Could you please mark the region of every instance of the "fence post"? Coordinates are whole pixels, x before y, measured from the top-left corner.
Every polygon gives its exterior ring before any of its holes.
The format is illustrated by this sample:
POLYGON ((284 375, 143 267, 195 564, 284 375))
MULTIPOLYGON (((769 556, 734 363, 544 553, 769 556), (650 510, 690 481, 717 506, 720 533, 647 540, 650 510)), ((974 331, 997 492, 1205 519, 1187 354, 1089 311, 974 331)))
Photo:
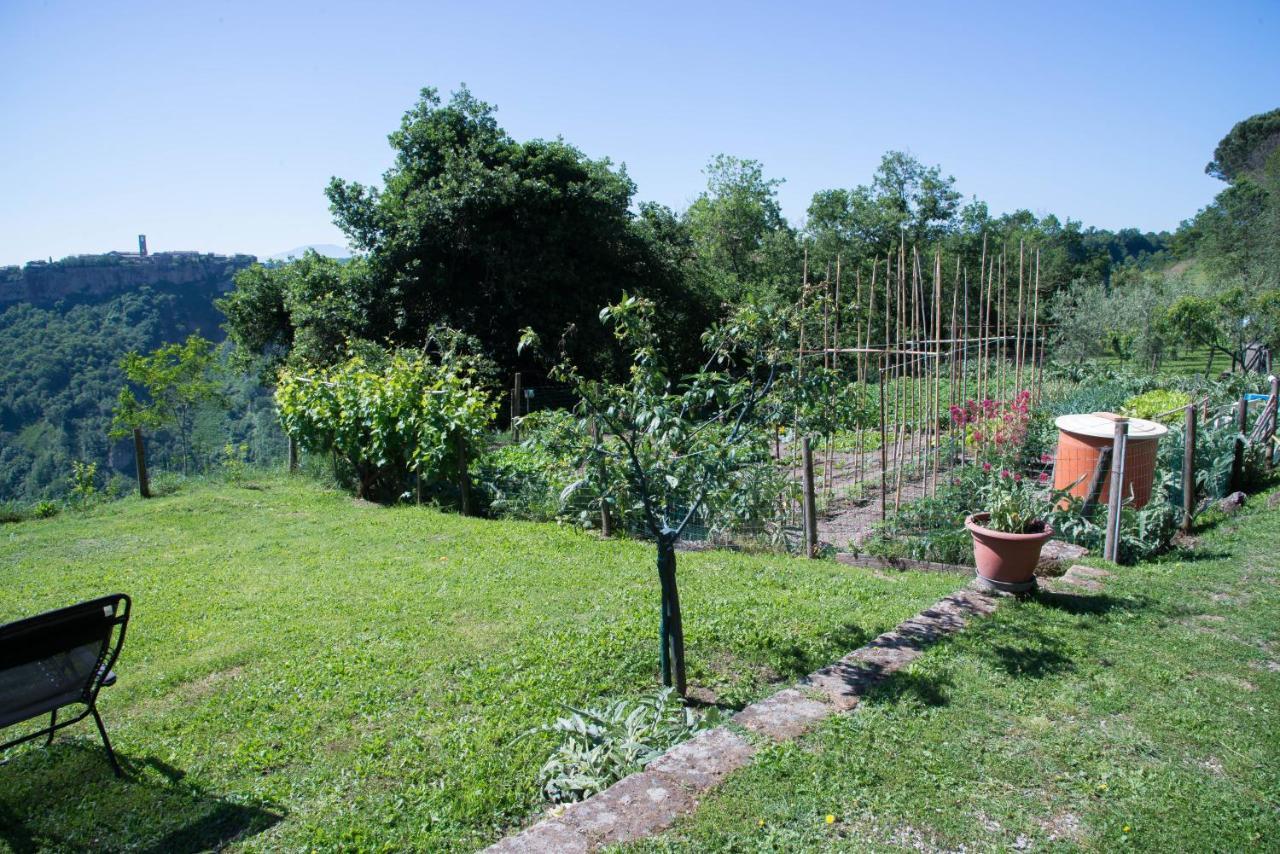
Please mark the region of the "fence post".
POLYGON ((1230 491, 1234 492, 1242 489, 1245 440, 1245 432, 1247 428, 1248 412, 1248 398, 1242 394, 1238 402, 1237 422, 1238 434, 1234 443, 1233 459, 1230 477, 1230 491))
POLYGON ((1182 479, 1183 495, 1183 516, 1181 526, 1183 533, 1191 530, 1196 500, 1195 456, 1197 429, 1196 407, 1193 402, 1185 407, 1184 451, 1182 479))
MULTIPOLYGON (((608 494, 605 488, 607 469, 604 457, 600 456, 598 472, 601 484, 600 513, 601 537, 610 538, 612 534, 612 521, 608 501, 608 494)), ((594 442, 599 442, 600 436, 600 427, 596 421, 591 422, 589 433, 594 442)))
MULTIPOLYGON (((1260 440, 1265 451, 1265 462, 1268 472, 1275 467, 1272 438, 1277 431, 1277 427, 1280 422, 1280 378, 1271 373, 1268 378, 1270 387, 1268 400, 1262 416, 1268 422, 1260 432, 1260 440)), ((1268 364, 1270 361, 1270 353, 1268 349, 1268 364)))
POLYGON ((291 434, 288 438, 288 471, 291 473, 296 473, 299 467, 299 452, 297 440, 291 434))
POLYGON ((1104 546, 1104 559, 1117 563, 1120 526, 1120 519, 1123 500, 1123 488, 1126 457, 1128 426, 1128 418, 1118 418, 1115 423, 1112 454, 1112 465, 1106 535, 1104 546))
POLYGON ((519 442, 519 430, 517 424, 517 420, 520 416, 520 412, 522 393, 522 376, 520 372, 516 372, 514 376, 511 403, 511 411, 510 415, 511 423, 511 432, 513 441, 519 442))
POLYGON ((816 507, 812 452, 809 439, 806 435, 802 440, 803 512, 803 519, 805 531, 805 545, 806 557, 813 558, 817 556, 817 530, 816 507))

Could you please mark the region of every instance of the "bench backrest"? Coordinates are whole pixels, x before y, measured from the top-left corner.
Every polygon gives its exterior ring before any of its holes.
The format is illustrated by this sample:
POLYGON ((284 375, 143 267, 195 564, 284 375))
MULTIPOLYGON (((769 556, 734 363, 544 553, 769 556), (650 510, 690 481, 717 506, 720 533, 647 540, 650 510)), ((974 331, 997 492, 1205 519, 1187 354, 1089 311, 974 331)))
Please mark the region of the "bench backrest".
POLYGON ((127 625, 131 601, 126 594, 114 594, 0 626, 0 727, 26 720, 75 702, 91 704, 119 653, 127 625))

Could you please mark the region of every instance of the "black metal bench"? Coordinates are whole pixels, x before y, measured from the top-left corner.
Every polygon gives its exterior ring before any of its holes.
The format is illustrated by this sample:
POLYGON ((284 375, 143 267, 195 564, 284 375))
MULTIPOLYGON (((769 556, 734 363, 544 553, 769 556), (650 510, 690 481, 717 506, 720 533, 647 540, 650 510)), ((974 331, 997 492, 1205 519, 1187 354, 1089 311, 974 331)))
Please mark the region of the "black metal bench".
POLYGON ((110 763, 117 776, 123 776, 95 703, 99 690, 116 682, 113 668, 124 640, 131 604, 128 595, 114 594, 0 626, 0 730, 47 714, 51 716, 47 726, 0 745, 0 751, 45 735, 50 745, 56 732, 92 715, 100 734, 110 763), (57 713, 67 706, 84 705, 77 715, 59 722, 57 713))

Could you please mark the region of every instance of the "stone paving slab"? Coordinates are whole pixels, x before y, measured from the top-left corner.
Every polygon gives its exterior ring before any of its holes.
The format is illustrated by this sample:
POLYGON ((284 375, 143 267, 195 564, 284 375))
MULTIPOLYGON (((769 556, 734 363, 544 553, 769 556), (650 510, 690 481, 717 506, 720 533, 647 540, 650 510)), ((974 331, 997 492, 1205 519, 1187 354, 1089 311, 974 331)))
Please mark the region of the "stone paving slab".
POLYGON ((696 795, 669 779, 649 769, 629 776, 587 800, 568 806, 558 821, 580 832, 592 848, 638 839, 658 833, 670 827, 679 816, 693 811, 697 804, 696 795))
POLYGON ((1073 565, 1061 576, 1054 580, 1053 588, 1063 585, 1067 585, 1090 592, 1099 592, 1102 588, 1102 579, 1112 575, 1109 571, 1083 565, 1073 565))
POLYGON ((788 688, 745 708, 733 717, 734 722, 753 732, 768 736, 779 741, 786 741, 801 735, 816 723, 831 715, 835 710, 831 704, 812 699, 794 688, 788 688))
POLYGON ((745 738, 724 727, 717 727, 677 746, 648 765, 648 770, 670 779, 695 792, 705 791, 717 784, 732 771, 744 766, 752 759, 755 749, 745 738))
POLYGON ((592 849, 588 838, 577 830, 556 818, 542 821, 515 835, 507 837, 486 849, 493 854, 545 854, 545 852, 557 852, 557 854, 585 854, 592 849))

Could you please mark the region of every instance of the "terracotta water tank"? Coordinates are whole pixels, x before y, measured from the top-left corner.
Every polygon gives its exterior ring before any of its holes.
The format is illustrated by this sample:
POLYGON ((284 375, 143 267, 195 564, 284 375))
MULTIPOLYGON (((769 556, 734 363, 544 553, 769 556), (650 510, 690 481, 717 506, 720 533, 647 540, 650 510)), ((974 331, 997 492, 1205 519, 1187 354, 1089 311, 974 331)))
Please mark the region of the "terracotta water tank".
MULTIPOLYGON (((1116 421, 1121 417, 1111 413, 1095 413, 1062 415, 1055 420, 1059 433, 1053 480, 1055 490, 1070 488, 1070 493, 1083 499, 1087 496, 1101 450, 1113 446, 1116 421)), ((1169 431, 1164 425, 1142 419, 1128 419, 1128 435, 1123 492, 1125 500, 1132 496, 1132 507, 1141 508, 1149 501, 1155 474, 1159 439, 1169 431)), ((1103 474, 1099 503, 1106 504, 1110 493, 1110 469, 1109 465, 1103 474)))

